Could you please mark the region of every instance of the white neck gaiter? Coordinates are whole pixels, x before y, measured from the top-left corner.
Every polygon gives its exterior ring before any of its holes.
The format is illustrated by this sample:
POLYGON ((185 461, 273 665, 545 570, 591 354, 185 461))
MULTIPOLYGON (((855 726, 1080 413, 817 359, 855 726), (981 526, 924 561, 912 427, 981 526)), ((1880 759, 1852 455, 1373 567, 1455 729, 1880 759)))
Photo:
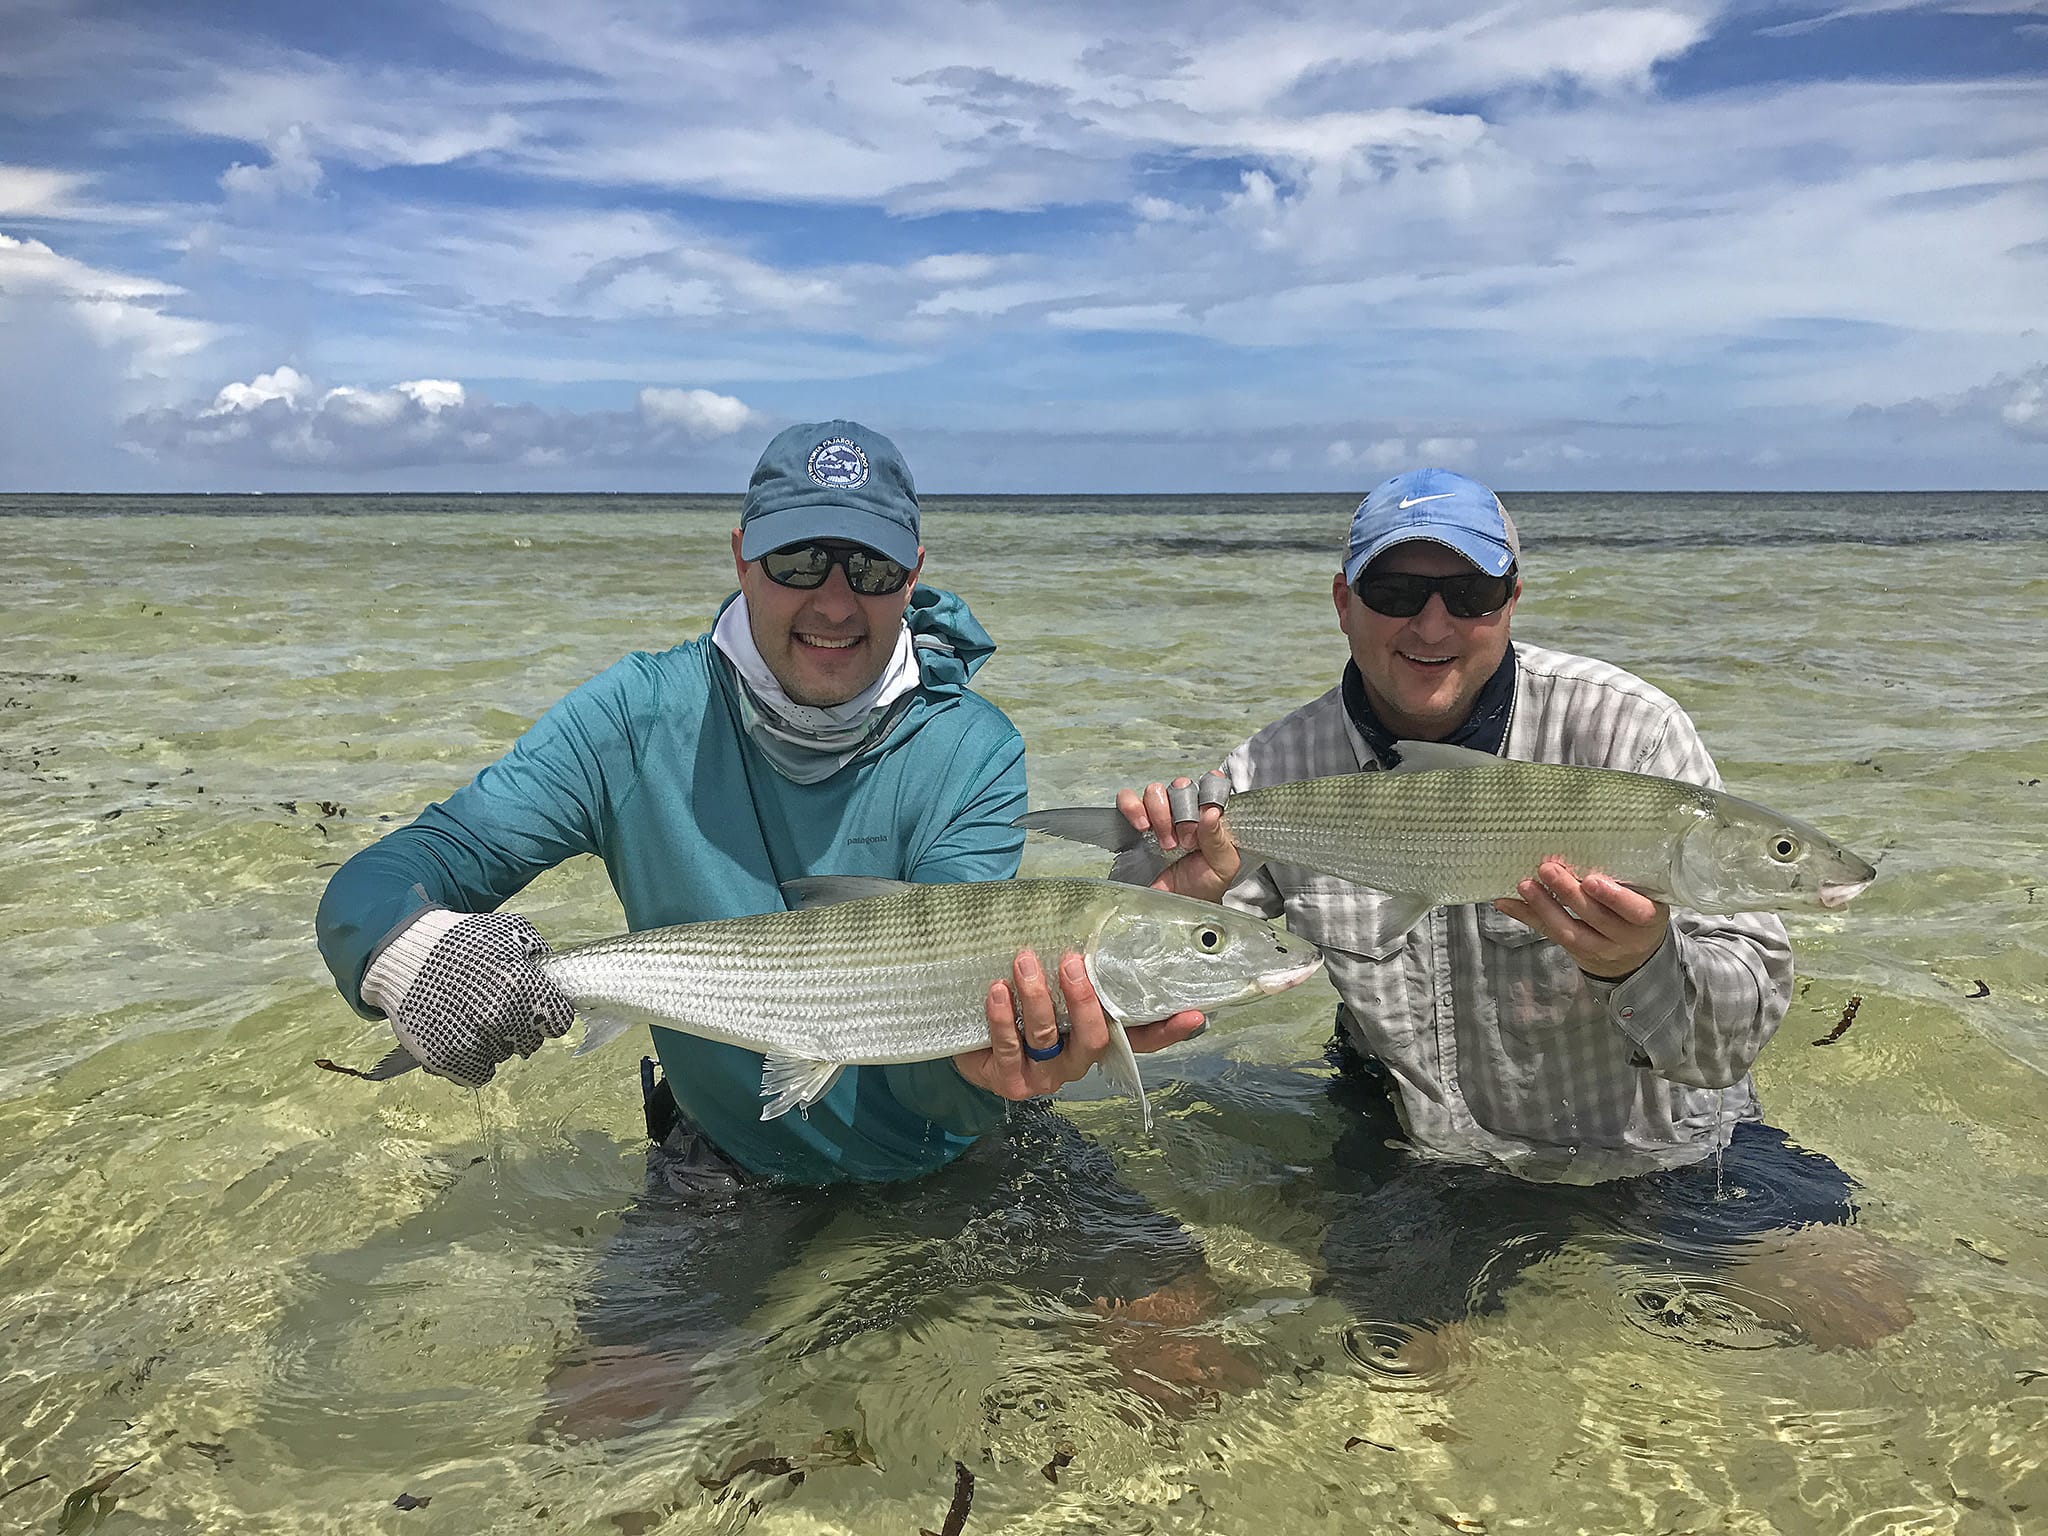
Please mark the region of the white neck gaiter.
POLYGON ((807 706, 790 699, 753 640, 745 595, 741 594, 721 613, 713 632, 714 644, 731 663, 741 680, 744 723, 752 739, 777 770, 796 783, 813 783, 830 776, 886 732, 899 713, 898 705, 921 682, 913 639, 906 624, 899 629, 893 655, 875 682, 853 699, 834 706, 807 706))

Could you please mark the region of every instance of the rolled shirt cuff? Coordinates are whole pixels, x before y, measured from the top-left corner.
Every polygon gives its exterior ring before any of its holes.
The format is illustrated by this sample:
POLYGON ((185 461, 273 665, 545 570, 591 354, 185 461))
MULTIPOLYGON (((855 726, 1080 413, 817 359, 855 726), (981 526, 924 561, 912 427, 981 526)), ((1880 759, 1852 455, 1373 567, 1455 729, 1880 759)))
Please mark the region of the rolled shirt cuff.
POLYGON ((417 979, 429 955, 442 938, 469 915, 434 905, 420 909, 382 941, 364 973, 360 991, 363 1002, 389 1016, 399 1007, 417 979))
POLYGON ((1684 976, 1680 961, 1676 929, 1668 931, 1660 948, 1638 969, 1621 980, 1605 980, 1582 972, 1582 985, 1600 1002, 1609 1021, 1637 1046, 1645 1066, 1653 1068, 1682 1060, 1685 1056, 1687 1017, 1684 976))

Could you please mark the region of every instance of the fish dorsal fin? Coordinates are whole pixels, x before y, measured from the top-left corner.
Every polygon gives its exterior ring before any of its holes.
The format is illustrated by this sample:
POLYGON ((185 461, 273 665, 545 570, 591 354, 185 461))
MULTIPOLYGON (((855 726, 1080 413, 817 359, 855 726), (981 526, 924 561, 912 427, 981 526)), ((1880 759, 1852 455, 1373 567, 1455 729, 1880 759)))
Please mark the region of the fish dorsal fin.
POLYGON ((803 910, 877 896, 894 894, 914 888, 914 883, 879 877, 844 875, 821 875, 797 878, 782 882, 780 888, 792 910, 803 910))
POLYGON ((1499 766, 1503 759, 1493 754, 1440 742, 1425 742, 1401 740, 1394 744, 1400 760, 1390 772, 1403 773, 1499 766))

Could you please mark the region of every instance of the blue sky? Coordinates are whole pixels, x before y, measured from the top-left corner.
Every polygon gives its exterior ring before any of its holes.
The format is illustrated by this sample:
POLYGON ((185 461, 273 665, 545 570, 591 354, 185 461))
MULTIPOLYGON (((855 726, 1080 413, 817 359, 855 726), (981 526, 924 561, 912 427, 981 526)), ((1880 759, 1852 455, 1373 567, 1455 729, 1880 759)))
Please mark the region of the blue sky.
POLYGON ((1448 463, 1507 489, 2048 487, 2048 19, 2037 0, 1582 4, 1527 0, 1152 6, 1120 0, 769 6, 625 0, 166 6, 0 1, 0 490, 737 489, 771 431, 791 421, 853 415, 897 437, 926 491, 1355 491, 1414 463, 1448 463))

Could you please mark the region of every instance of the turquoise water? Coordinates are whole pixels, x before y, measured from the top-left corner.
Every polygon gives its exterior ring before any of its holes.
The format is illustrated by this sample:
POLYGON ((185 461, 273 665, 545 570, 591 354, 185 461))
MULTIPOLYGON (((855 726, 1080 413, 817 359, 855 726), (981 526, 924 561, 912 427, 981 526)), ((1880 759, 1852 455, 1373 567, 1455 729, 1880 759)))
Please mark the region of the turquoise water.
MULTIPOLYGON (((315 1056, 366 1065, 384 1045, 336 999, 310 940, 312 906, 335 863, 465 780, 554 698, 623 652, 696 635, 730 587, 731 500, 391 498, 152 502, 0 498, 0 845, 0 1529, 55 1530, 66 1495, 131 1464, 82 1515, 109 1531, 910 1531, 941 1526, 960 1462, 977 1477, 967 1530, 2003 1531, 2033 1528, 2048 1509, 2048 1100, 2048 681, 2048 496, 1519 497, 1528 587, 1516 633, 1620 662, 1676 694, 1699 722, 1730 786, 1883 854, 1880 883, 1844 913, 1794 917, 1800 992, 1758 1071, 1769 1117, 1862 1181, 1860 1230, 1906 1278, 1912 1321, 1861 1349, 1641 1327, 1628 1273, 1590 1246, 1537 1264, 1492 1314, 1396 1372, 1357 1345, 1360 1320, 1317 1291, 1321 1206, 1300 1192, 1341 1127, 1321 1092, 1332 995, 1316 981, 1146 1065, 1161 1126, 1147 1140, 1129 1103, 1081 1088, 1061 1110, 1151 1203, 1200 1234, 1226 1303, 1177 1342, 1226 1348, 1256 1368, 1182 1396, 1133 1388, 1099 1317, 1022 1286, 942 1286, 901 1318, 813 1347, 902 1255, 874 1191, 849 1198, 757 1298, 754 1347, 713 1363, 708 1389, 668 1415, 599 1439, 549 1429, 545 1388, 642 1171, 631 1051, 542 1054, 475 1097, 428 1080, 373 1087, 314 1069, 315 1056)), ((1207 766, 1256 726, 1329 687, 1342 656, 1327 593, 1345 499, 933 500, 927 579, 963 592, 1002 646, 979 680, 1026 734, 1035 804, 1093 802, 1119 783, 1207 766)), ((536 883, 519 906, 560 943, 618 926, 602 870, 581 859, 536 883)), ((1085 857, 1046 845, 1027 869, 1081 869, 1085 857)))

